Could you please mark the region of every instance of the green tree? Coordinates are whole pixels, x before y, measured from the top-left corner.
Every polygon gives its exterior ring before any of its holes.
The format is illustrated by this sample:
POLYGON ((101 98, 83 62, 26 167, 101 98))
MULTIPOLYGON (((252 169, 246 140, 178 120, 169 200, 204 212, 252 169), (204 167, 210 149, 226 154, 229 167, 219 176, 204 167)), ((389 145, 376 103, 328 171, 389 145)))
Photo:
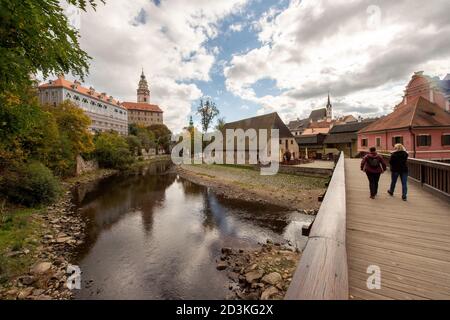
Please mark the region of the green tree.
POLYGON ((157 148, 157 153, 158 151, 159 146, 160 147, 164 149, 166 153, 168 153, 170 148, 171 138, 172 133, 171 132, 166 125, 162 124, 154 124, 150 126, 149 125, 148 130, 154 134, 154 137, 157 148))
POLYGON ((203 133, 206 133, 212 123, 214 118, 219 115, 219 111, 215 103, 209 98, 205 98, 200 100, 200 103, 197 109, 197 113, 201 116, 201 121, 203 133))
POLYGON ((129 146, 125 138, 121 136, 116 132, 112 131, 113 132, 102 132, 96 135, 94 139, 95 149, 94 154, 99 163, 100 166, 106 168, 120 169, 124 169, 134 161, 134 158, 129 150, 129 146))
POLYGON ((41 109, 36 97, 31 90, 24 90, 21 96, 7 92, 0 95, 0 173, 7 166, 16 163, 22 162, 29 158, 42 153, 46 154, 50 153, 57 140, 57 127, 53 117, 41 109))
POLYGON ((133 135, 128 135, 126 138, 127 143, 130 151, 132 155, 142 155, 142 145, 141 141, 137 136, 133 135))
POLYGON ((73 174, 75 168, 77 155, 84 154, 88 154, 94 151, 93 137, 89 129, 91 122, 90 118, 85 114, 83 110, 78 107, 70 101, 66 101, 55 107, 48 105, 42 108, 54 117, 58 131, 58 143, 55 149, 48 159, 42 159, 42 154, 46 154, 41 152, 41 157, 36 157, 54 171, 56 175, 65 176, 73 174))
MULTIPOLYGON (((65 74, 70 73, 83 79, 88 71, 88 62, 91 57, 79 47, 79 32, 71 27, 58 0, 0 0, 0 92, 19 92, 31 84, 30 75, 40 72, 45 78, 52 74, 65 74)), ((84 11, 89 7, 96 8, 96 0, 66 0, 67 3, 75 6, 84 11)))
POLYGON ((224 117, 217 119, 217 123, 215 127, 215 128, 217 131, 221 131, 223 130, 226 123, 225 119, 224 117))

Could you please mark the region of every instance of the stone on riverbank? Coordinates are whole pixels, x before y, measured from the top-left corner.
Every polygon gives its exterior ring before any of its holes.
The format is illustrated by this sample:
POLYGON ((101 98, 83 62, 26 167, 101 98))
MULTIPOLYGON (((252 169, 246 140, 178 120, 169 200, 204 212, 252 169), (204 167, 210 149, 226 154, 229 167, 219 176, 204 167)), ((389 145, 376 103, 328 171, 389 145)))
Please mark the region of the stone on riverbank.
POLYGON ((262 270, 253 270, 255 271, 251 271, 245 274, 245 278, 247 282, 251 284, 252 283, 257 280, 261 279, 263 277, 264 273, 262 270))
POLYGON ((46 273, 51 269, 52 263, 48 262, 41 262, 32 267, 31 272, 33 274, 38 274, 38 275, 46 273))
POLYGON ((280 291, 277 288, 273 287, 269 287, 268 289, 264 290, 264 291, 261 295, 261 300, 268 300, 274 295, 278 293, 280 291))
POLYGON ((274 272, 267 274, 262 278, 261 282, 266 283, 264 284, 276 285, 282 281, 282 276, 277 272, 274 272))
POLYGON ((221 261, 217 263, 217 267, 216 265, 217 270, 225 270, 228 266, 229 265, 225 262, 221 261))
POLYGON ((283 298, 290 283, 298 261, 300 256, 299 252, 290 248, 289 243, 277 245, 269 241, 256 250, 255 249, 249 250, 239 249, 231 250, 232 253, 228 254, 226 261, 227 266, 224 270, 228 270, 227 276, 230 280, 229 289, 232 292, 225 297, 228 299, 239 299, 244 300, 261 299, 265 300, 272 299, 281 299, 283 298))

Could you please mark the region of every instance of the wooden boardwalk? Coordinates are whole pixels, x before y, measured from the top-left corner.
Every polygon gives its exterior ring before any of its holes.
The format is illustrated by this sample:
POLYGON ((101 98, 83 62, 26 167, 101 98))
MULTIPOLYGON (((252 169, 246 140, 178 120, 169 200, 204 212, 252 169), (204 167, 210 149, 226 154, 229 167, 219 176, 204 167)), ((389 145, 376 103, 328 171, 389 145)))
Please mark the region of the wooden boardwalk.
POLYGON ((359 170, 360 159, 345 159, 345 169, 347 208, 347 229, 346 238, 349 280, 349 293, 351 299, 450 299, 450 204, 423 190, 417 184, 409 182, 408 202, 401 201, 401 184, 398 180, 394 198, 386 194, 390 181, 390 173, 386 172, 380 179, 379 194, 375 200, 369 199, 368 182, 364 173, 359 170), (368 277, 367 268, 371 265, 377 265, 381 270, 381 289, 368 289, 366 283, 368 277))

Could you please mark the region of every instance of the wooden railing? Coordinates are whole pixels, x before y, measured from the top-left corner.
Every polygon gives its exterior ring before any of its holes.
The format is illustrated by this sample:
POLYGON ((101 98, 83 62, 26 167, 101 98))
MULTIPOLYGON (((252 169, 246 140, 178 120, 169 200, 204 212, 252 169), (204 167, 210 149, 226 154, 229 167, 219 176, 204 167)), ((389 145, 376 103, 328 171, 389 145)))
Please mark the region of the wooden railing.
POLYGON ((337 163, 327 191, 312 227, 308 241, 285 297, 286 300, 344 300, 348 299, 348 272, 346 246, 345 242, 346 230, 346 203, 345 180, 344 155, 341 151, 340 157, 337 163))
MULTIPOLYGON (((450 164, 448 163, 418 159, 414 158, 409 158, 408 161, 409 177, 420 183, 423 187, 448 200, 450 200, 450 164)), ((390 155, 383 154, 384 159, 385 158, 387 163, 389 163, 390 155)))

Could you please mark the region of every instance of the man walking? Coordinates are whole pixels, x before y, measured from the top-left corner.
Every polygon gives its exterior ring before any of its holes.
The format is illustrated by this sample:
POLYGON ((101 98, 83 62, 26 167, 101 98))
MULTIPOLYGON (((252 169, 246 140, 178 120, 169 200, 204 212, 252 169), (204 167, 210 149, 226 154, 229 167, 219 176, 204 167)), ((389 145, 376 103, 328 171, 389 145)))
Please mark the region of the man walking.
POLYGON ((378 185, 381 174, 385 171, 387 167, 385 162, 383 158, 377 153, 375 147, 370 147, 370 153, 363 158, 361 162, 361 170, 365 172, 368 178, 369 182, 370 194, 370 199, 374 199, 378 192, 378 185))

